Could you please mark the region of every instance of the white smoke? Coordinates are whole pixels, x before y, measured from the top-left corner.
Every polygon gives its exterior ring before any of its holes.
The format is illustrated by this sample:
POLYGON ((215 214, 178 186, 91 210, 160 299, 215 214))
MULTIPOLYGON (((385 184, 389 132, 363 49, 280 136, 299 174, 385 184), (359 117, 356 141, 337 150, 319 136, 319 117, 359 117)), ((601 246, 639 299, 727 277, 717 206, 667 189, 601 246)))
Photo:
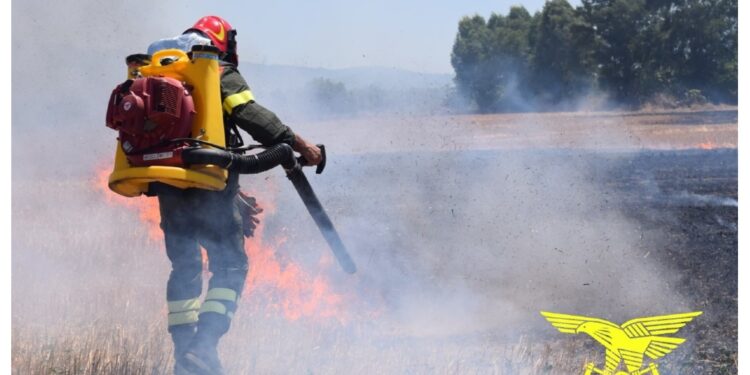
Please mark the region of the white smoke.
MULTIPOLYGON (((344 276, 335 266, 317 269, 320 255, 329 251, 292 189, 279 173, 243 178, 244 186, 264 188, 264 179, 275 180, 280 192, 277 214, 267 217, 269 230, 286 228, 291 240, 279 251, 313 272, 325 273, 334 283, 354 285, 355 299, 349 302, 354 321, 342 326, 309 324, 240 313, 226 349, 229 368, 272 372, 359 369, 363 372, 483 372, 481 367, 450 361, 447 356, 482 358, 493 354, 460 351, 448 337, 468 335, 480 341, 487 335, 501 332, 514 340, 544 324, 538 314, 542 310, 598 316, 616 321, 645 314, 671 312, 684 304, 671 288, 672 276, 645 254, 659 244, 641 244, 638 226, 619 211, 617 193, 604 186, 608 170, 597 169, 588 161, 599 156, 585 152, 613 142, 619 147, 628 147, 627 136, 611 123, 595 133, 571 135, 552 118, 539 122, 523 116, 486 124, 484 128, 498 127, 495 132, 480 131, 463 117, 354 118, 346 121, 300 122, 289 125, 308 139, 329 146, 329 169, 321 176, 307 174, 360 267, 357 276, 344 276), (354 357, 337 364, 327 359, 350 355, 354 357), (408 366, 435 363, 434 368, 408 366), (554 145, 575 148, 564 152, 554 145), (418 341, 425 336, 439 341, 418 341)), ((60 337, 76 331, 60 328, 106 321, 106 328, 121 323, 136 336, 144 335, 143 326, 163 325, 164 284, 169 266, 160 244, 149 243, 137 216, 108 206, 90 188, 94 168, 112 157, 115 133, 103 125, 105 103, 113 87, 125 78, 124 56, 144 50, 151 41, 181 32, 175 24, 192 22, 198 16, 171 2, 152 3, 143 11, 142 3, 82 1, 73 4, 34 0, 13 2, 13 319, 14 329, 60 337), (160 22, 169 13, 170 23, 160 22)))

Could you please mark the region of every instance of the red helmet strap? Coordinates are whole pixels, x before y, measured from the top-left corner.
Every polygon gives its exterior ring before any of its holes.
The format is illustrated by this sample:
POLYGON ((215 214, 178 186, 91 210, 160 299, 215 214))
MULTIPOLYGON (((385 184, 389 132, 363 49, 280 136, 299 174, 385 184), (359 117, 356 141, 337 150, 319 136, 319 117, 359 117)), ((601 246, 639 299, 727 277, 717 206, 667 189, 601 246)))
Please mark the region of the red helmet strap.
POLYGON ((237 31, 234 29, 228 31, 228 35, 227 50, 225 60, 236 65, 238 64, 237 44, 236 39, 237 31))

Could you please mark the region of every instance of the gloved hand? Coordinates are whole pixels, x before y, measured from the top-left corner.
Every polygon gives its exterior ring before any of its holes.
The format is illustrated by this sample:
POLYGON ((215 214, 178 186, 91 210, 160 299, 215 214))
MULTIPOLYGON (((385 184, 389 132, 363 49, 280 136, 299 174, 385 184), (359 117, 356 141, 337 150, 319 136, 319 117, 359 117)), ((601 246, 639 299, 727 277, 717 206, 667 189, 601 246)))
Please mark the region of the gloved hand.
POLYGON ((254 235, 254 231, 261 220, 256 216, 264 211, 257 203, 255 198, 244 193, 245 192, 240 191, 237 196, 235 202, 238 206, 243 222, 243 233, 246 237, 250 237, 254 235))

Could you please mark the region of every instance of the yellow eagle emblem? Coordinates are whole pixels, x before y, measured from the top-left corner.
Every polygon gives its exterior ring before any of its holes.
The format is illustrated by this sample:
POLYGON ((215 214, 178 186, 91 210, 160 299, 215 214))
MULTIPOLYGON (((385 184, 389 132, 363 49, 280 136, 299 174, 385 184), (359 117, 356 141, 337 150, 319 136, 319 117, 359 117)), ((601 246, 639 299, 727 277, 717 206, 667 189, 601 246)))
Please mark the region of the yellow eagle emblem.
POLYGON ((675 349, 686 340, 682 338, 662 336, 677 333, 679 329, 683 327, 703 312, 693 312, 631 319, 620 326, 606 320, 590 317, 546 312, 542 311, 541 315, 547 319, 551 324, 561 332, 570 334, 585 333, 589 335, 606 348, 604 370, 595 367, 593 363, 587 364, 584 375, 589 375, 593 373, 605 375, 641 375, 650 372, 654 375, 659 374, 656 364, 652 362, 646 369, 642 370, 645 355, 654 360, 661 358, 675 349), (624 360, 627 372, 616 370, 624 360))

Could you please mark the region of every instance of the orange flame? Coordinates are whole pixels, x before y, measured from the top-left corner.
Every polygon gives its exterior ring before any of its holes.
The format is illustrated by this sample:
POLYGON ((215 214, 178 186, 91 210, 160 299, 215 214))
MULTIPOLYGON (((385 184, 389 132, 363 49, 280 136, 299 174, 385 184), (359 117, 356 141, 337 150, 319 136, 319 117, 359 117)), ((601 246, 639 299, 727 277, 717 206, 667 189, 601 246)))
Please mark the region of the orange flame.
MULTIPOLYGON (((313 276, 305 272, 299 265, 292 263, 283 265, 277 261, 274 251, 287 240, 282 237, 277 240, 275 246, 267 246, 263 244, 262 236, 258 236, 246 241, 245 247, 250 259, 250 267, 245 294, 250 295, 260 294, 265 296, 271 306, 282 311, 287 319, 296 320, 302 317, 316 316, 344 320, 341 312, 343 297, 332 290, 327 279, 322 276, 313 276)), ((262 232, 263 228, 259 225, 258 232, 262 232)))
MULTIPOLYGON (((270 244, 264 241, 264 225, 263 216, 271 214, 275 211, 273 196, 259 196, 258 203, 265 210, 261 215, 261 222, 256 229, 255 236, 245 240, 245 249, 249 258, 250 267, 243 296, 248 300, 254 302, 251 307, 255 311, 265 309, 266 313, 280 312, 289 320, 297 320, 301 318, 331 318, 343 323, 349 320, 343 307, 344 297, 333 290, 327 278, 321 275, 312 275, 296 264, 292 263, 281 264, 277 258, 275 250, 287 241, 285 236, 277 236, 271 239, 270 244)), ((96 184, 95 189, 101 193, 109 204, 125 207, 138 213, 139 219, 145 224, 150 241, 163 241, 163 233, 159 225, 160 217, 157 199, 127 198, 116 194, 108 188, 109 167, 100 167, 96 173, 96 184)), ((321 265, 329 266, 333 263, 325 255, 321 260, 321 265)), ((204 251, 204 271, 207 260, 204 251)))
POLYGON ((698 148, 705 150, 711 150, 717 148, 717 147, 713 142, 707 141, 699 144, 698 143, 698 148))
POLYGON ((128 198, 117 194, 108 188, 108 178, 111 168, 107 167, 100 167, 96 173, 96 182, 94 188, 103 195, 108 204, 118 206, 124 206, 132 210, 137 212, 141 221, 147 224, 148 238, 155 243, 162 243, 164 238, 163 232, 160 227, 160 213, 158 203, 156 199, 128 198))

